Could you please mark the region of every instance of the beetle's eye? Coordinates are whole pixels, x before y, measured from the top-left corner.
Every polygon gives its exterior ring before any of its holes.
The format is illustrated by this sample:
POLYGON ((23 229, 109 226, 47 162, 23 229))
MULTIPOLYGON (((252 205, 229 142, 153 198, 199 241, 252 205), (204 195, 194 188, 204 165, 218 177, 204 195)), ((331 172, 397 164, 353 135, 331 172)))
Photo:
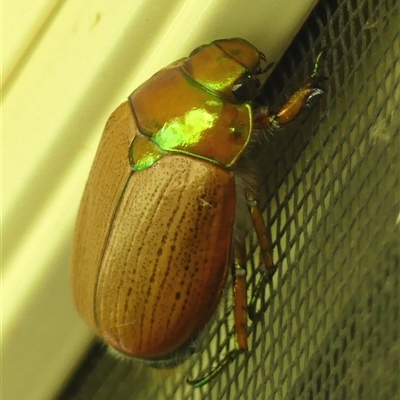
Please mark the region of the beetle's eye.
POLYGON ((190 53, 189 57, 193 56, 194 55, 204 48, 205 47, 208 45, 202 45, 196 48, 190 53))
POLYGON ((259 93, 260 84, 259 80, 248 76, 244 76, 237 80, 232 89, 233 94, 235 98, 239 101, 250 101, 255 100, 259 93))

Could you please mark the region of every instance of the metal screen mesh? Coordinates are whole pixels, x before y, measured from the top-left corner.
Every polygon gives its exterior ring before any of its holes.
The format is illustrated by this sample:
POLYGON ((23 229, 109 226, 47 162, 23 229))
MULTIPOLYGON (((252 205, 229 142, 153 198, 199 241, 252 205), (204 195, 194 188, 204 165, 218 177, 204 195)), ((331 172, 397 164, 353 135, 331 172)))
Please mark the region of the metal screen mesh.
MULTIPOLYGON (((275 263, 280 267, 265 289, 265 295, 258 305, 264 312, 260 321, 248 325, 250 353, 240 356, 209 384, 196 390, 184 383, 187 375, 194 377, 204 372, 234 345, 231 291, 227 290, 218 313, 202 345, 204 350, 174 370, 152 370, 138 363, 116 360, 97 343, 58 399, 72 399, 314 399, 400 399, 400 234, 400 167, 400 62, 399 6, 396 0, 322 1, 314 11, 267 84, 267 100, 280 105, 286 94, 302 84, 310 72, 317 52, 325 43, 330 49, 323 69, 329 79, 325 85, 326 93, 316 106, 289 129, 274 134, 257 154, 265 179, 264 191, 265 217, 273 239, 275 263)), ((262 264, 254 236, 250 235, 247 243, 250 250, 248 269, 249 294, 261 278, 262 264)))

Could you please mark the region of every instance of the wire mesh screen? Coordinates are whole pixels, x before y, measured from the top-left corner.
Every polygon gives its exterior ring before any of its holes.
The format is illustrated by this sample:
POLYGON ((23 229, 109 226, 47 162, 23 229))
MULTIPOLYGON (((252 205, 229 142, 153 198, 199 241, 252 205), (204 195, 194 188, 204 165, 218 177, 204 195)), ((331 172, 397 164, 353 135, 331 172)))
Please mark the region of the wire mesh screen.
MULTIPOLYGON (((310 73, 317 52, 325 44, 330 48, 323 70, 329 78, 325 86, 326 93, 316 106, 287 130, 275 133, 258 153, 260 169, 264 174, 263 196, 265 208, 264 215, 273 240, 274 260, 279 269, 267 285, 258 306, 263 313, 259 321, 248 324, 250 353, 241 355, 208 384, 196 390, 185 383, 186 376, 194 377, 209 370, 225 353, 234 347, 234 336, 231 292, 227 290, 218 312, 202 344, 202 351, 194 355, 184 364, 172 370, 152 370, 139 363, 116 360, 99 344, 95 345, 58 399, 320 399, 400 399, 400 276, 399 272, 400 254, 400 178, 400 63, 399 5, 396 0, 337 1, 321 1, 267 83, 267 100, 280 105, 287 94, 302 84, 310 73)), ((262 276, 262 263, 255 238, 250 232, 247 245, 250 250, 247 275, 250 294, 262 276)))

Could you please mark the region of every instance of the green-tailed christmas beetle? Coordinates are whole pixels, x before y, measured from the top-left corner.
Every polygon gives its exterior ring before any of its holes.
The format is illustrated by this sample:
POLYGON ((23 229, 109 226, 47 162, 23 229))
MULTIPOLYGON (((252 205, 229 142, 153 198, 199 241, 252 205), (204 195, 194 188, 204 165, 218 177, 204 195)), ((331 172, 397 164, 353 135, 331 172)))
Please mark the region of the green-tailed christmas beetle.
POLYGON ((319 84, 323 78, 317 77, 316 69, 309 83, 293 94, 278 112, 272 113, 256 102, 260 87, 259 76, 267 70, 265 56, 246 40, 235 38, 216 41, 198 48, 186 58, 177 61, 158 72, 138 88, 110 116, 102 136, 81 203, 74 236, 71 273, 74 299, 80 314, 97 335, 118 352, 147 362, 154 367, 166 367, 178 364, 194 352, 195 340, 214 314, 223 292, 230 269, 233 275, 234 310, 237 350, 233 350, 205 377, 190 382, 198 387, 208 381, 239 352, 247 350, 247 300, 245 275, 246 255, 244 236, 247 229, 247 214, 240 210, 248 208, 267 270, 274 270, 269 243, 261 213, 257 206, 254 181, 249 174, 236 172, 237 159, 245 158, 248 145, 257 135, 294 119, 311 97, 322 93, 319 84))

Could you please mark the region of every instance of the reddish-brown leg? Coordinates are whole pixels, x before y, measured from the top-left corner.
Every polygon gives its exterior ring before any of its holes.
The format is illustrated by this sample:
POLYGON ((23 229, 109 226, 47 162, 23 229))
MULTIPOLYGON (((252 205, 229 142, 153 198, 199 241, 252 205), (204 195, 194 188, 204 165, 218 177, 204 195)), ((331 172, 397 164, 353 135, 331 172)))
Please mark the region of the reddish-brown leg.
POLYGON ((272 259, 272 248, 270 239, 266 229, 264 220, 256 199, 254 195, 250 191, 246 191, 246 196, 250 213, 254 228, 256 233, 264 264, 267 270, 274 272, 275 270, 275 266, 272 259))
POLYGON ((292 94, 282 107, 276 112, 271 112, 266 108, 261 108, 255 110, 254 121, 254 125, 256 129, 263 130, 276 127, 278 128, 292 121, 300 114, 304 107, 310 104, 310 100, 314 97, 321 95, 323 91, 320 87, 320 83, 328 79, 322 76, 317 76, 322 62, 326 54, 327 48, 324 48, 318 55, 315 64, 313 73, 308 83, 292 94))
MULTIPOLYGON (((321 95, 323 92, 319 85, 328 78, 317 75, 326 53, 326 47, 318 55, 314 66, 314 70, 308 83, 292 94, 282 107, 275 113, 271 112, 266 108, 261 108, 255 111, 254 122, 255 129, 263 130, 275 127, 279 127, 294 120, 309 103, 312 98, 321 95)), ((263 260, 267 273, 263 275, 254 290, 248 309, 249 317, 253 320, 258 319, 262 314, 262 312, 256 312, 256 306, 257 300, 261 298, 265 290, 265 286, 275 271, 276 269, 272 257, 272 245, 266 229, 262 214, 258 206, 255 196, 250 191, 246 191, 246 196, 253 224, 257 237, 263 260)))
POLYGON ((264 130, 272 128, 279 128, 284 125, 293 121, 310 102, 311 98, 321 95, 323 92, 319 85, 323 81, 327 79, 324 77, 313 77, 306 85, 295 92, 289 98, 277 112, 271 112, 266 108, 261 108, 255 111, 254 125, 257 130, 264 130))
MULTIPOLYGON (((202 377, 195 379, 187 378, 187 382, 195 387, 200 387, 206 384, 216 376, 242 352, 247 351, 247 309, 251 319, 255 320, 263 312, 256 312, 256 302, 261 297, 269 278, 276 270, 272 258, 271 244, 262 215, 254 195, 249 190, 246 195, 251 216, 258 240, 266 272, 257 284, 250 303, 247 308, 247 295, 245 274, 246 258, 246 250, 244 242, 237 244, 233 269, 234 314, 235 320, 235 329, 237 344, 237 348, 228 352, 218 363, 219 364, 202 377)), ((272 113, 262 107, 254 112, 254 127, 261 130, 273 127, 278 127, 293 120, 309 102, 312 97, 322 94, 322 90, 318 85, 327 78, 316 76, 324 55, 324 49, 318 56, 310 82, 293 94, 277 113, 272 113)))
POLYGON ((247 296, 246 273, 245 266, 246 268, 246 249, 244 241, 243 243, 238 243, 235 250, 235 257, 232 274, 233 276, 233 288, 234 308, 235 330, 238 350, 244 352, 248 350, 247 341, 247 296))
POLYGON ((261 316, 262 312, 256 312, 256 304, 259 298, 261 298, 265 290, 265 287, 268 281, 276 270, 276 268, 273 262, 271 241, 269 237, 261 211, 258 206, 257 200, 251 191, 246 191, 246 197, 251 217, 256 234, 263 261, 265 268, 265 272, 253 291, 252 297, 248 308, 249 316, 253 321, 257 319, 261 316))
POLYGON ((244 242, 242 243, 237 243, 234 261, 232 268, 233 292, 235 328, 236 340, 236 349, 229 351, 219 362, 217 366, 213 368, 201 378, 193 379, 187 378, 187 382, 195 387, 200 387, 207 383, 222 371, 222 369, 236 358, 239 353, 248 351, 247 340, 247 297, 246 276, 246 272, 245 268, 246 264, 246 250, 244 242))

